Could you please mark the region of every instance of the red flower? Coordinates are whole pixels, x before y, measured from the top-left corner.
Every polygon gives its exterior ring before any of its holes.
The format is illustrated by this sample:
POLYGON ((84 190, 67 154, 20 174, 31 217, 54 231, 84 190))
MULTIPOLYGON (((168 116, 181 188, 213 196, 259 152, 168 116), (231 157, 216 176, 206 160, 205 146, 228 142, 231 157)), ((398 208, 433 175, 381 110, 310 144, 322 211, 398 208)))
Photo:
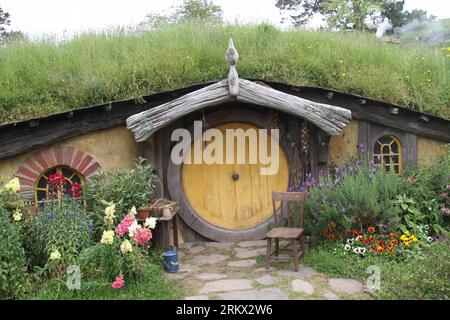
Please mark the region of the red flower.
POLYGON ((373 235, 371 235, 367 238, 369 242, 374 242, 374 240, 375 240, 373 235))
POLYGON ((358 231, 354 229, 351 229, 350 232, 352 236, 354 236, 358 235, 358 231))
POLYGON ((332 232, 331 231, 331 228, 330 227, 326 227, 325 231, 328 233, 332 232))
POLYGON ((333 228, 336 228, 337 225, 336 222, 332 222, 330 223, 333 228))
POLYGON ((390 243, 390 244, 397 245, 399 244, 399 241, 397 239, 393 239, 390 243))
POLYGON ((389 237, 395 239, 397 238, 397 235, 394 233, 389 233, 389 237))
POLYGON ((395 250, 392 246, 388 246, 387 250, 389 253, 393 253, 395 250))
POLYGON ((328 237, 330 240, 335 240, 336 238, 335 234, 334 233, 330 233, 328 237))
POLYGON ((318 234, 322 237, 324 237, 326 235, 325 232, 322 231, 318 234))
POLYGON ((71 185, 70 192, 71 196, 74 197, 80 197, 82 192, 82 186, 80 184, 76 183, 72 183, 71 185))
POLYGON ((347 234, 346 233, 345 231, 341 231, 340 233, 341 237, 345 238, 347 234))

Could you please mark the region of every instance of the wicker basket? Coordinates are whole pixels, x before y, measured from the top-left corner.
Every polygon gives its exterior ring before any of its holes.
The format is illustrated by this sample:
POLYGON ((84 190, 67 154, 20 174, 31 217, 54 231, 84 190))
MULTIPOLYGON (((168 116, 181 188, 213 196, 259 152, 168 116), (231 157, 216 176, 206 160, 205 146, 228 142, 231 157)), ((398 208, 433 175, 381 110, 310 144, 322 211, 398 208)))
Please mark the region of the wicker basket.
POLYGON ((170 200, 163 198, 157 199, 154 203, 149 206, 151 216, 156 217, 161 217, 164 215, 164 211, 169 212, 170 212, 171 215, 178 207, 178 203, 174 201, 170 201, 170 200))

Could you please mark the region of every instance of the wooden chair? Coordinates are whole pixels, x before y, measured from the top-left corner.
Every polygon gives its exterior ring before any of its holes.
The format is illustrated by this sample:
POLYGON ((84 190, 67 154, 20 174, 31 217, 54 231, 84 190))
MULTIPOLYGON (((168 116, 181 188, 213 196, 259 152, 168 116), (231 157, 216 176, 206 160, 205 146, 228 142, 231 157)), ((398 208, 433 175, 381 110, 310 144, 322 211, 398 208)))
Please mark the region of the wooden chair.
POLYGON ((279 245, 279 240, 282 239, 291 241, 284 249, 288 249, 288 246, 292 246, 292 258, 294 262, 294 270, 298 272, 298 261, 299 257, 304 255, 304 248, 303 229, 304 215, 305 193, 301 192, 272 192, 272 199, 274 214, 275 227, 266 233, 267 242, 266 265, 267 270, 270 266, 270 261, 272 254, 278 255, 280 250, 279 245), (301 211, 300 228, 299 225, 299 217, 296 211, 291 215, 292 204, 296 205, 301 204, 301 211), (279 215, 277 214, 276 205, 277 202, 281 202, 279 210, 279 215), (272 252, 272 239, 275 239, 275 251, 272 252), (300 252, 297 247, 299 241, 300 243, 300 252))

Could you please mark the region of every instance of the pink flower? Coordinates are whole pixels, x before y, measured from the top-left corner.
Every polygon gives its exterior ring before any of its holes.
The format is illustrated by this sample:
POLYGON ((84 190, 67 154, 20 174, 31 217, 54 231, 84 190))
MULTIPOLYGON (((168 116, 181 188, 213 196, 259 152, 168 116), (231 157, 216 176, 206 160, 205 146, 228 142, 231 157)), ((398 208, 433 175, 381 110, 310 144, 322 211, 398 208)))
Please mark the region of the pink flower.
POLYGON ((125 216, 116 228, 115 230, 116 234, 122 236, 126 233, 128 232, 129 227, 133 224, 134 220, 135 219, 129 216, 125 216))
POLYGON ((135 234, 134 233, 134 238, 135 242, 139 245, 144 245, 148 243, 152 238, 152 234, 150 230, 149 229, 140 227, 141 228, 137 228, 135 234))
POLYGON ((415 181, 415 180, 413 176, 409 176, 407 179, 407 181, 409 184, 413 184, 415 181))
POLYGON ((125 283, 125 279, 124 281, 123 276, 117 276, 115 280, 112 284, 112 288, 117 289, 119 289, 123 287, 125 283))

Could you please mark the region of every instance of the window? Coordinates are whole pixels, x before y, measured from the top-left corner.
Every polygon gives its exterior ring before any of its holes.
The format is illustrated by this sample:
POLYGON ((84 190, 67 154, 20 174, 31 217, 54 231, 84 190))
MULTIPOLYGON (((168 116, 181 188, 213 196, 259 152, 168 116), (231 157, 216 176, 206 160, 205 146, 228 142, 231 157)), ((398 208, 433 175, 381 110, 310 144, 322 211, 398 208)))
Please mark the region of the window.
POLYGON ((387 172, 392 170, 397 174, 401 174, 402 170, 402 150, 400 142, 396 137, 390 136, 382 136, 376 140, 373 150, 373 159, 375 165, 384 168, 387 172))
POLYGON ((81 192, 81 187, 84 183, 84 179, 82 175, 74 170, 68 167, 62 166, 57 166, 46 171, 37 179, 37 183, 35 189, 35 201, 36 205, 38 205, 47 202, 51 196, 52 196, 60 202, 63 195, 72 196, 79 196, 81 192), (54 191, 54 195, 51 195, 51 189, 49 181, 49 177, 55 177, 58 176, 63 178, 61 185, 62 186, 54 191))

